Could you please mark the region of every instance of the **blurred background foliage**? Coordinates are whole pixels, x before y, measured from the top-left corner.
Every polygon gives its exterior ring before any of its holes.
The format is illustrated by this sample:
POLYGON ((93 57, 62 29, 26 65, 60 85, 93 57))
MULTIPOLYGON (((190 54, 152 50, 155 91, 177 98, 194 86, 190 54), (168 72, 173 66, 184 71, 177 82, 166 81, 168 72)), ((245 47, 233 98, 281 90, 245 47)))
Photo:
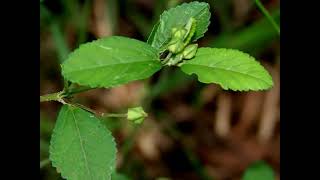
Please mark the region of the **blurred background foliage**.
MULTIPOLYGON (((209 30, 199 42, 200 46, 235 48, 249 53, 258 59, 268 70, 272 75, 275 85, 270 91, 240 93, 222 90, 219 86, 212 84, 207 85, 197 82, 196 77, 186 75, 176 68, 165 68, 147 80, 134 82, 111 89, 101 89, 93 90, 77 95, 75 100, 99 112, 125 112, 126 108, 142 105, 149 116, 140 127, 134 127, 124 119, 103 119, 107 127, 111 130, 116 139, 118 151, 117 158, 117 171, 133 179, 141 180, 163 178, 175 180, 212 179, 225 180, 242 178, 246 169, 254 162, 262 160, 270 166, 278 180, 280 173, 280 105, 280 36, 272 25, 259 9, 253 0, 206 0, 210 5, 212 15, 209 30)), ((166 9, 188 1, 176 0, 40 0, 40 95, 60 91, 63 87, 63 80, 60 74, 60 65, 66 58, 69 53, 83 43, 107 36, 118 35, 130 37, 145 41, 162 12, 166 9)), ((51 166, 48 160, 48 149, 51 133, 60 107, 60 103, 50 102, 40 104, 40 174, 42 179, 49 180, 61 179, 60 175, 51 166)), ((280 23, 279 0, 266 0, 261 2, 270 13, 276 23, 280 23)))

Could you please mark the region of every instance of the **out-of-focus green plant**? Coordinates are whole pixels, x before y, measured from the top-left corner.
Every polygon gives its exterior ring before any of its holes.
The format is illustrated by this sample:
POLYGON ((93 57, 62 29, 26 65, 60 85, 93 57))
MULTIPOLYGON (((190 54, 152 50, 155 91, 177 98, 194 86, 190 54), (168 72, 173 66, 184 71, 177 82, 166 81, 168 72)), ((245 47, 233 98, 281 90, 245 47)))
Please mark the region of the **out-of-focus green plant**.
POLYGON ((263 161, 257 161, 250 165, 246 170, 242 178, 242 180, 273 180, 275 179, 275 175, 273 169, 267 164, 263 161))

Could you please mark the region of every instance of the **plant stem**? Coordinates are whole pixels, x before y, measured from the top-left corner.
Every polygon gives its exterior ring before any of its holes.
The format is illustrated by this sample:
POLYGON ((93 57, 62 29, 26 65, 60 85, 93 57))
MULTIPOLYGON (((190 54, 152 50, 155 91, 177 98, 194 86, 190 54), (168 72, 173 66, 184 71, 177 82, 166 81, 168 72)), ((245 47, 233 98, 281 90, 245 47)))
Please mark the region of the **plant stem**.
POLYGON ((58 92, 54 93, 41 96, 40 97, 40 102, 53 101, 57 101, 61 102, 61 101, 63 97, 62 95, 63 91, 58 92))
POLYGON ((50 161, 47 157, 47 159, 40 161, 40 169, 41 169, 50 163, 50 161))
POLYGON ((127 116, 126 112, 125 114, 121 113, 120 114, 116 113, 106 113, 108 114, 97 112, 81 104, 75 103, 69 103, 72 105, 76 106, 94 114, 103 118, 114 117, 122 118, 126 118, 127 116))
POLYGON ((172 55, 172 53, 170 51, 169 53, 166 57, 162 62, 163 65, 167 63, 171 57, 172 55))
POLYGON ((113 117, 124 118, 128 117, 127 116, 126 112, 125 114, 123 114, 109 113, 108 114, 104 114, 101 116, 106 117, 113 117))
MULTIPOLYGON (((45 94, 47 95, 40 96, 40 102, 52 101, 56 101, 61 102, 61 103, 66 104, 63 99, 64 98, 69 97, 75 94, 79 93, 93 89, 94 88, 82 86, 77 88, 73 88, 67 89, 70 87, 68 87, 62 91, 56 92, 57 93, 45 94)), ((65 85, 67 84, 65 80, 65 85)))
POLYGON ((255 0, 255 2, 257 6, 266 17, 272 25, 274 28, 278 33, 280 36, 280 29, 278 25, 275 21, 271 16, 270 14, 263 5, 260 0, 255 0))
POLYGON ((106 113, 108 114, 97 112, 81 104, 75 103, 69 103, 71 104, 78 107, 83 109, 94 114, 103 118, 115 117, 118 118, 127 118, 127 113, 106 113))

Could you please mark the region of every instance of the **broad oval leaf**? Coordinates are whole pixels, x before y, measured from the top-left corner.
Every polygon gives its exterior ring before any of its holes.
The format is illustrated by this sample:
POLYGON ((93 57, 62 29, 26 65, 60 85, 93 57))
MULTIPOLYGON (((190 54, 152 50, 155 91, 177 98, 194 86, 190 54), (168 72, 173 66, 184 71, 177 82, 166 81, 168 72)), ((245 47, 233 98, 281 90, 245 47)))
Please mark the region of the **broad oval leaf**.
POLYGON ((78 49, 74 51, 62 65, 62 75, 69 81, 94 88, 101 87, 112 87, 133 81, 148 78, 162 67, 156 50, 148 44, 138 40, 117 36, 111 36, 81 45, 78 49))
POLYGON ((222 86, 223 89, 228 90, 228 89, 235 90, 243 91, 254 90, 262 90, 267 89, 273 86, 273 82, 271 77, 261 64, 248 54, 245 53, 238 50, 231 49, 215 48, 199 48, 194 58, 190 60, 184 62, 181 67, 182 71, 190 75, 194 73, 198 76, 199 81, 205 83, 216 83, 222 86))
POLYGON ((110 180, 111 175, 115 168, 116 145, 110 131, 104 127, 96 117, 88 112, 76 107, 69 105, 64 105, 61 109, 53 132, 50 144, 50 160, 52 161, 52 165, 57 168, 57 171, 61 173, 62 177, 71 180, 110 180))
POLYGON ((267 164, 263 161, 258 161, 254 163, 247 168, 242 178, 242 180, 275 180, 275 175, 273 169, 267 164))
POLYGON ((202 37, 207 30, 210 23, 210 17, 211 15, 209 9, 209 5, 204 2, 200 2, 194 1, 196 2, 184 3, 176 7, 172 8, 167 11, 164 11, 160 17, 160 24, 155 26, 157 29, 153 36, 152 46, 159 50, 161 52, 166 49, 166 46, 170 39, 172 35, 172 28, 181 28, 186 25, 190 18, 192 17, 196 19, 196 30, 194 35, 191 41, 194 41, 202 37))

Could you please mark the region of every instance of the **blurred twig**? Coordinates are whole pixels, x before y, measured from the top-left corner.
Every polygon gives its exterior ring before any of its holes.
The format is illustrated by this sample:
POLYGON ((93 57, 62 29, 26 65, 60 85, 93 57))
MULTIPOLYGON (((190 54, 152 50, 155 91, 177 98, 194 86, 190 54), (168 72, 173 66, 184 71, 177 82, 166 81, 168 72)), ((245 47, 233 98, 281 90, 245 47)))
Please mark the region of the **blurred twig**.
POLYGON ((118 2, 115 0, 94 0, 93 3, 93 11, 94 19, 92 25, 93 31, 95 35, 95 36, 99 38, 113 35, 117 29, 118 23, 118 2))
POLYGON ((280 36, 280 28, 273 18, 272 17, 267 10, 263 5, 260 0, 255 0, 255 3, 257 6, 268 20, 272 25, 274 28, 278 33, 280 36))
POLYGON ((222 138, 226 137, 229 133, 231 128, 231 124, 232 104, 232 97, 227 93, 222 93, 218 96, 217 105, 217 112, 216 112, 214 120, 215 120, 214 127, 214 129, 218 136, 222 137, 222 138))
MULTIPOLYGON (((276 31, 269 25, 269 21, 264 17, 248 27, 242 29, 235 32, 230 32, 224 33, 219 36, 209 43, 209 46, 213 47, 224 48, 232 48, 241 50, 249 53, 253 55, 257 54, 271 43, 271 42, 279 37, 276 31)), ((279 8, 271 12, 272 17, 278 22, 280 21, 280 12, 279 8)))
POLYGON ((49 159, 45 159, 41 161, 40 162, 40 169, 41 169, 50 163, 50 160, 49 159))
POLYGON ((270 66, 267 66, 268 71, 270 72, 274 81, 274 87, 266 93, 265 101, 264 101, 261 118, 259 126, 258 134, 258 138, 261 143, 265 143, 269 141, 274 133, 274 131, 278 118, 278 113, 279 105, 278 107, 280 96, 280 81, 279 76, 280 78, 279 71, 279 67, 275 68, 270 66))
POLYGON ((89 22, 89 17, 91 10, 92 1, 88 0, 84 0, 84 2, 82 5, 76 0, 65 0, 63 1, 62 2, 62 6, 63 5, 67 15, 67 19, 72 23, 76 29, 77 35, 77 39, 76 46, 77 46, 85 42, 87 38, 88 33, 87 32, 88 27, 87 26, 89 22))
POLYGON ((61 30, 59 25, 57 21, 55 21, 51 24, 50 28, 53 38, 54 43, 58 54, 58 58, 60 63, 64 63, 63 62, 66 58, 70 51, 67 45, 67 43, 65 39, 64 38, 63 32, 61 30))

